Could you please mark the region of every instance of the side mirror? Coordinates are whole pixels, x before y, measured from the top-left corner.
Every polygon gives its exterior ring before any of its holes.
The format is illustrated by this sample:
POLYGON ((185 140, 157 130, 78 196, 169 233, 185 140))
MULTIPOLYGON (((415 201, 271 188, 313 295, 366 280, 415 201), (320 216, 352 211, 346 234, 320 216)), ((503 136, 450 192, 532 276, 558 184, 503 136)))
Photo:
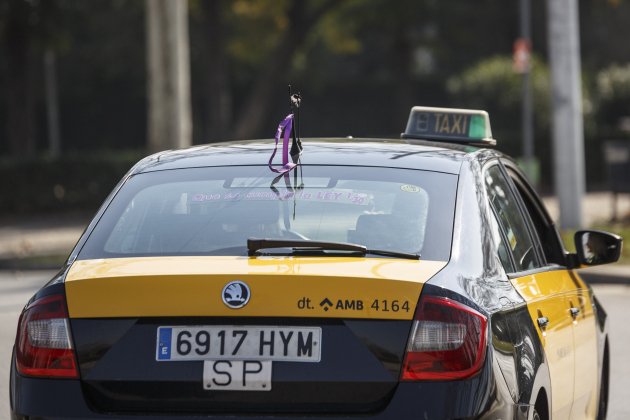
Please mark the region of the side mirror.
POLYGON ((620 258, 622 247, 622 238, 617 235, 602 231, 588 230, 575 232, 574 240, 579 264, 590 266, 616 262, 620 258))

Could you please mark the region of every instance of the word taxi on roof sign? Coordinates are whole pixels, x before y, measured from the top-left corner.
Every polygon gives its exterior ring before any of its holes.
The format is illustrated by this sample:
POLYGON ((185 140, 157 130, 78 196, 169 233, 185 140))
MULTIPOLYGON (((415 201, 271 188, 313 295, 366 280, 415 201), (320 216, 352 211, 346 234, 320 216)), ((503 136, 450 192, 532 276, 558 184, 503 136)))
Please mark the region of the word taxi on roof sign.
POLYGON ((482 110, 426 107, 416 106, 411 109, 406 129, 401 138, 421 139, 448 142, 472 144, 478 144, 487 146, 496 144, 496 140, 492 138, 489 117, 487 112, 482 110))

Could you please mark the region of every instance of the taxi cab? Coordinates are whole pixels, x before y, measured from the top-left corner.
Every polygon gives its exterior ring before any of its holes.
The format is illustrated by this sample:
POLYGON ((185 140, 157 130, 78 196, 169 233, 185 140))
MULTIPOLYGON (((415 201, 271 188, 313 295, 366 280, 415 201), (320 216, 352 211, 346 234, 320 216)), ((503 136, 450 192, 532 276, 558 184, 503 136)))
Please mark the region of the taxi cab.
POLYGON ((576 269, 618 260, 622 244, 619 236, 599 231, 578 231, 575 236, 576 254, 567 252, 543 204, 514 162, 494 149, 488 114, 484 111, 413 107, 403 139, 298 139, 291 114, 279 125, 275 145, 268 140, 221 143, 156 154, 141 160, 119 183, 88 226, 61 271, 32 297, 21 315, 11 364, 10 397, 12 418, 112 418, 381 419, 604 419, 608 398, 609 352, 606 313, 576 269), (283 151, 275 157, 279 140, 283 151))

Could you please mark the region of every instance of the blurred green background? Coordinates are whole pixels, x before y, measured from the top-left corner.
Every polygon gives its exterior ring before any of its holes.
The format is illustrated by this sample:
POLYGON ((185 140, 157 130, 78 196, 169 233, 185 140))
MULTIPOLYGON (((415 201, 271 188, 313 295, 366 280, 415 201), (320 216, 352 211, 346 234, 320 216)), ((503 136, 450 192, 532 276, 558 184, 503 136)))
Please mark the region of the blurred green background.
MULTIPOLYGON (((412 105, 482 108, 489 112, 499 149, 517 157, 521 154, 521 76, 512 69, 512 45, 519 36, 518 1, 492 0, 399 0, 192 0, 188 1, 193 132, 193 143, 198 144, 237 138, 271 138, 280 119, 287 113, 287 83, 303 95, 302 136, 399 136, 412 105), (252 107, 263 115, 258 123, 248 111, 252 107)), ((147 153, 147 85, 145 23, 145 2, 136 0, 5 0, 0 3, 0 189, 0 215, 95 209, 133 162, 147 153), (43 65, 46 50, 55 54, 62 156, 49 157, 43 65)), ((580 0, 580 14, 587 181, 589 190, 608 188, 601 144, 607 139, 629 139, 630 93, 630 1, 580 0)), ((549 88, 545 0, 532 0, 533 85, 535 112, 535 145, 541 171, 539 190, 550 193, 552 186, 549 88)))

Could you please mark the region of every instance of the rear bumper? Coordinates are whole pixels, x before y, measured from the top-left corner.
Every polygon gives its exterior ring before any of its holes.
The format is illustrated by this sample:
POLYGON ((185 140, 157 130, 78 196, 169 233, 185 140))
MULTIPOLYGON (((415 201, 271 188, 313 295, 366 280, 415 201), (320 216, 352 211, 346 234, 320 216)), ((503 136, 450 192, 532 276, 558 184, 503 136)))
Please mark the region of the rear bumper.
POLYGON ((102 413, 94 411, 84 397, 80 381, 70 380, 34 379, 17 375, 12 367, 11 407, 13 419, 70 419, 74 418, 113 419, 136 419, 144 417, 167 419, 193 419, 206 418, 235 420, 239 418, 250 420, 268 420, 274 418, 289 420, 297 419, 322 420, 348 419, 360 417, 364 419, 419 419, 478 418, 527 419, 529 407, 514 404, 509 395, 504 392, 506 388, 501 375, 495 375, 490 367, 476 377, 464 381, 444 382, 400 383, 383 410, 374 413, 355 415, 348 414, 336 415, 334 413, 317 416, 300 414, 260 415, 217 414, 210 416, 205 416, 201 413, 186 415, 162 413, 102 413))

